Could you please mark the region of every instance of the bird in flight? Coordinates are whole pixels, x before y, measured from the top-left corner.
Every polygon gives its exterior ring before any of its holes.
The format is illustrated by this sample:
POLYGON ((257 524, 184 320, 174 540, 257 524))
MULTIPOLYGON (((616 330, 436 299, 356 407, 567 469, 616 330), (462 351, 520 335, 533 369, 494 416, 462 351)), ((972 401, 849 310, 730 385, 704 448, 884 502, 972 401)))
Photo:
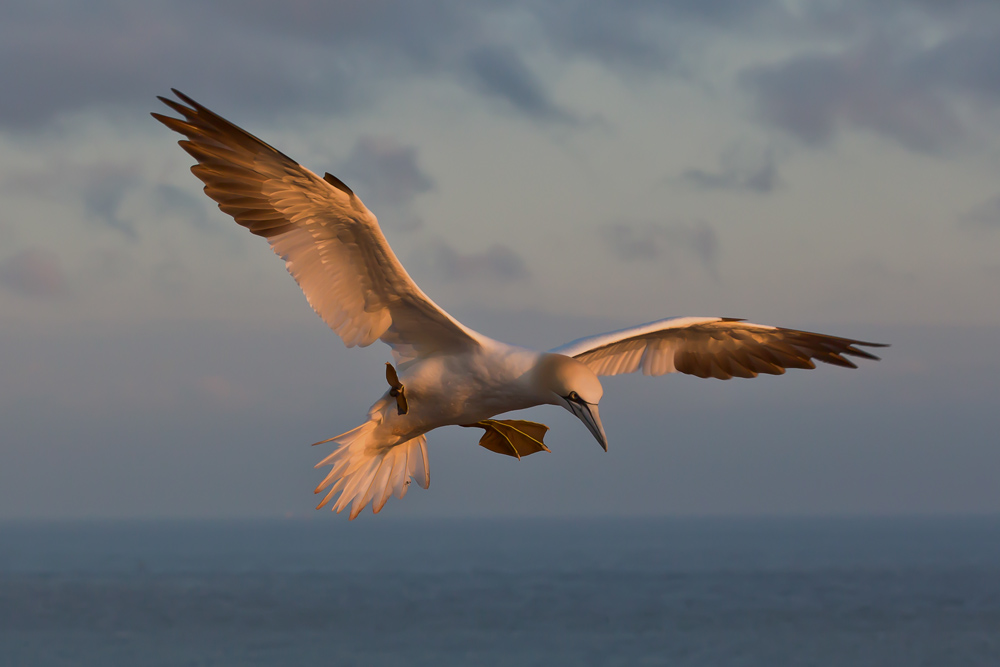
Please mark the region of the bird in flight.
POLYGON ((413 480, 426 489, 430 481, 425 434, 442 426, 457 425, 484 429, 479 444, 492 451, 520 458, 544 450, 543 436, 549 427, 529 421, 494 419, 503 413, 545 404, 561 406, 579 418, 606 452, 608 440, 597 409, 604 390, 598 377, 636 372, 657 376, 674 372, 722 379, 784 373, 787 368, 815 368, 814 360, 855 369, 848 356, 879 359, 862 348, 884 345, 719 317, 678 317, 580 339, 544 352, 501 343, 463 325, 432 301, 411 279, 388 244, 375 217, 349 187, 331 173, 320 176, 175 89, 179 101, 158 97, 181 118, 152 113, 153 117, 185 137, 178 144, 198 161, 191 169, 220 209, 255 234, 265 238, 303 291, 310 305, 348 347, 369 345, 379 339, 390 347, 395 364, 386 363, 387 390, 369 409, 366 421, 352 430, 316 444, 332 443, 333 451, 315 466, 331 468, 315 491, 327 493, 317 509, 331 502, 338 513, 350 505, 352 520, 370 503, 377 514, 392 494, 402 499, 413 480))

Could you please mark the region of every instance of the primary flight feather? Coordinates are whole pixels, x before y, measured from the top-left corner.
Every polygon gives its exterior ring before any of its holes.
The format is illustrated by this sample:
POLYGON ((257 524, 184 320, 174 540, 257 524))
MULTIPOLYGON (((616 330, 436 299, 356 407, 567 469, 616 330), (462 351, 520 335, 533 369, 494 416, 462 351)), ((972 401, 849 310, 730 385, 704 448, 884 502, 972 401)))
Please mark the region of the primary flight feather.
POLYGON ((338 513, 350 505, 351 520, 370 503, 377 514, 392 494, 402 499, 414 479, 425 489, 430 483, 425 433, 444 425, 460 425, 485 429, 480 444, 492 451, 519 457, 547 449, 542 441, 547 426, 521 420, 495 420, 495 415, 544 404, 559 405, 579 417, 606 451, 608 442, 597 408, 604 391, 597 376, 641 371, 649 376, 675 372, 722 379, 784 373, 786 368, 815 368, 814 361, 855 368, 847 356, 878 359, 858 346, 882 347, 878 344, 718 317, 671 318, 618 331, 580 339, 544 353, 505 344, 467 328, 433 302, 411 279, 386 241, 373 215, 348 186, 331 174, 320 176, 176 90, 180 102, 160 97, 180 118, 153 113, 156 119, 187 138, 178 143, 198 161, 191 169, 220 208, 256 235, 264 237, 298 283, 312 307, 348 347, 368 345, 379 339, 390 347, 397 367, 386 364, 387 392, 369 408, 368 419, 357 428, 317 444, 334 443, 334 450, 316 466, 331 466, 316 492, 327 492, 319 507, 331 502, 338 513))

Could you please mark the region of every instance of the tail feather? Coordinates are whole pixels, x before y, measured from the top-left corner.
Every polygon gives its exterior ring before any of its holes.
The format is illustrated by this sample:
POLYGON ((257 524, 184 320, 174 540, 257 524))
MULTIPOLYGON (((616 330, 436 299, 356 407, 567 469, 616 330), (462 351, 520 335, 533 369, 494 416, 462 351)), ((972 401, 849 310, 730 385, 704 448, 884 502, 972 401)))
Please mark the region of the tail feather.
POLYGON ((381 465, 378 472, 374 478, 366 495, 366 503, 371 500, 373 513, 378 513, 384 505, 392 491, 389 481, 391 477, 391 473, 396 463, 393 456, 393 460, 385 460, 381 465))
POLYGON ((393 469, 389 485, 398 499, 403 499, 409 486, 408 482, 409 480, 407 459, 409 454, 409 447, 399 455, 394 463, 393 469))
POLYGON ((422 488, 427 489, 430 483, 428 459, 426 448, 426 438, 420 444, 419 451, 413 451, 409 452, 407 464, 407 471, 410 476, 415 479, 422 488))
MULTIPOLYGON (((342 478, 337 481, 316 508, 318 510, 325 506, 339 491, 341 491, 346 484, 346 478, 342 478)), ((320 492, 323 489, 317 488, 314 493, 320 492)))
POLYGON ((339 513, 354 501, 350 515, 352 521, 361 510, 360 500, 369 487, 372 477, 377 470, 380 462, 377 457, 371 457, 353 474, 333 507, 334 511, 339 513))
POLYGON ((340 494, 330 509, 339 513, 351 504, 350 520, 352 520, 371 502, 374 513, 378 513, 393 493, 400 499, 404 497, 413 478, 425 489, 429 486, 429 471, 426 446, 426 437, 422 435, 387 449, 375 447, 372 442, 373 433, 379 422, 373 419, 354 429, 329 440, 336 443, 338 447, 315 466, 319 468, 328 465, 332 468, 315 490, 317 494, 330 487, 328 493, 316 509, 320 509, 340 494))

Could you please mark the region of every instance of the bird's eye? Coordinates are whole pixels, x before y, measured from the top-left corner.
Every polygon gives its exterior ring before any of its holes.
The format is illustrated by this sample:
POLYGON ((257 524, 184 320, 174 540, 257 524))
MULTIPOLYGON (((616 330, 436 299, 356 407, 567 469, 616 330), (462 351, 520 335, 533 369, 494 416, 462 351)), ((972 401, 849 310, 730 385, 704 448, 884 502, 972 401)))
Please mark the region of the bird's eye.
POLYGON ((567 397, 570 401, 576 402, 580 402, 580 398, 576 391, 571 391, 567 397))

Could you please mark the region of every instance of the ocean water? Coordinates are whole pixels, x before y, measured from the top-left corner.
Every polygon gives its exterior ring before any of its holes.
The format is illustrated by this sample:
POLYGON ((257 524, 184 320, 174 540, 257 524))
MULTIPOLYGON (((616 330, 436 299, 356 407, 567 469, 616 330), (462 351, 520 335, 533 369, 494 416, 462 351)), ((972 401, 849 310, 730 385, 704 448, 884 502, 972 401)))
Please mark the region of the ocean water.
POLYGON ((355 522, 329 521, 0 523, 0 666, 227 665, 538 665, 823 666, 1000 665, 1000 519, 783 519, 405 520, 366 516, 355 522))

